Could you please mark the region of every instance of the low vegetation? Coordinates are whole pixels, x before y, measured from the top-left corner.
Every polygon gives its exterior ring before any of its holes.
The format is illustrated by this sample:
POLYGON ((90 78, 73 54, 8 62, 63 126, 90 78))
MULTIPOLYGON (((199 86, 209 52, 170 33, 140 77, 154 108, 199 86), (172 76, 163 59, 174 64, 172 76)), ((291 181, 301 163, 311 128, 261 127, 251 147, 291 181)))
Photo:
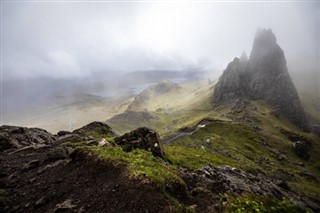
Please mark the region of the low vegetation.
POLYGON ((231 204, 231 212, 238 213, 288 213, 286 212, 295 213, 304 213, 313 212, 310 210, 306 209, 302 209, 301 207, 294 205, 289 202, 285 200, 280 201, 269 198, 261 197, 248 197, 246 198, 238 198, 234 200, 231 204))
POLYGON ((229 165, 237 167, 241 167, 239 163, 231 159, 215 153, 201 149, 197 148, 191 148, 183 146, 167 145, 166 147, 165 145, 166 158, 174 165, 179 167, 179 166, 191 169, 196 169, 200 168, 209 163, 211 163, 215 165, 229 165))
MULTIPOLYGON (((85 146, 81 146, 84 144, 78 143, 78 149, 84 149, 89 151, 95 154, 100 158, 112 161, 116 163, 122 163, 127 166, 130 176, 133 177, 141 178, 141 177, 149 179, 163 188, 167 185, 178 183, 179 184, 184 184, 184 183, 178 174, 177 168, 172 165, 166 164, 160 159, 153 156, 152 153, 144 150, 136 149, 130 152, 123 151, 121 147, 107 147, 85 146)), ((67 145, 72 145, 68 143, 67 145)))

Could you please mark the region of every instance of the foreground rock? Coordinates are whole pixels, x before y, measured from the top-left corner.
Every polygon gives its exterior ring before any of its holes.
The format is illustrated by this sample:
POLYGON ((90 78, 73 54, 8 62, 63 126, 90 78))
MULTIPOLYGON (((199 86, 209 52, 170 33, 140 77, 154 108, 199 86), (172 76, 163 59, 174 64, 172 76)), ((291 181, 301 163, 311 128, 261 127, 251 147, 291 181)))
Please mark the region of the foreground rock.
POLYGON ((207 193, 207 190, 214 194, 225 194, 237 196, 244 194, 253 194, 266 197, 275 197, 281 200, 284 198, 294 203, 299 206, 310 208, 316 211, 320 211, 319 203, 308 200, 306 197, 297 194, 291 190, 286 181, 277 179, 273 179, 261 173, 255 175, 233 167, 225 166, 219 167, 211 165, 207 165, 201 169, 195 170, 181 169, 182 176, 189 188, 191 189, 194 196, 200 196, 207 193))
POLYGON ((50 133, 45 130, 37 128, 31 128, 12 126, 7 126, 5 125, 0 127, 0 151, 3 151, 9 149, 19 148, 40 144, 49 144, 53 143, 56 139, 57 138, 50 133))
POLYGON ((53 159, 47 160, 48 154, 56 150, 56 146, 48 146, 36 151, 30 149, 26 149, 12 154, 8 153, 3 153, 0 165, 0 186, 1 190, 5 190, 5 197, 0 199, 0 212, 117 212, 171 212, 174 207, 168 198, 150 182, 144 182, 143 180, 130 178, 127 170, 125 166, 101 160, 83 151, 75 151, 71 156, 66 159, 53 159), (29 166, 27 170, 23 165, 26 161, 29 166))
MULTIPOLYGON (((2 134, 7 134, 6 139, 13 140, 26 144, 19 148, 9 148, 1 153, 0 164, 0 212, 153 212, 175 212, 177 206, 173 204, 172 198, 183 206, 181 211, 212 212, 221 212, 226 209, 226 204, 230 205, 229 200, 219 197, 224 194, 237 197, 247 193, 259 196, 269 196, 280 199, 284 198, 302 207, 308 207, 316 212, 320 210, 320 202, 295 191, 287 181, 292 180, 291 174, 283 174, 272 177, 267 176, 261 172, 251 173, 227 166, 219 167, 208 165, 203 168, 195 170, 180 168, 176 175, 180 176, 181 181, 165 183, 163 189, 142 174, 136 178, 131 175, 123 162, 95 155, 88 146, 105 147, 112 146, 103 136, 108 138, 112 133, 112 129, 104 123, 94 122, 72 132, 61 132, 55 137, 43 130, 22 128, 29 135, 45 135, 49 137, 43 137, 44 142, 39 139, 34 142, 34 137, 23 137, 21 127, 3 127, 2 134)), ((164 166, 177 166, 169 165, 165 158, 163 150, 159 141, 159 135, 151 129, 145 128, 139 128, 114 140, 126 151, 134 149, 143 149, 151 152, 156 156, 164 159, 151 158, 164 166)), ((318 177, 312 173, 305 171, 300 174, 304 179, 319 182, 318 177)), ((213 122, 221 122, 207 118, 198 123, 199 128, 213 122)), ((102 151, 109 149, 102 147, 102 151)))
POLYGON ((124 151, 130 151, 134 149, 143 149, 147 151, 151 151, 152 152, 154 156, 160 157, 162 158, 164 154, 162 147, 160 143, 160 138, 157 132, 145 127, 143 127, 135 130, 131 132, 127 133, 120 137, 116 138, 115 139, 115 140, 117 144, 123 146, 124 151))
POLYGON ((297 155, 302 158, 306 160, 308 160, 310 158, 309 151, 309 145, 304 141, 297 141, 293 143, 294 150, 296 154, 297 155))
POLYGON ((283 51, 277 43, 276 38, 270 29, 268 30, 262 29, 264 30, 258 30, 249 59, 248 61, 236 58, 229 64, 220 78, 214 90, 213 101, 213 106, 216 106, 220 104, 231 104, 240 99, 245 99, 264 100, 274 108, 274 115, 277 116, 282 115, 303 130, 308 132, 310 129, 304 111, 297 93, 287 69, 285 56, 283 51))

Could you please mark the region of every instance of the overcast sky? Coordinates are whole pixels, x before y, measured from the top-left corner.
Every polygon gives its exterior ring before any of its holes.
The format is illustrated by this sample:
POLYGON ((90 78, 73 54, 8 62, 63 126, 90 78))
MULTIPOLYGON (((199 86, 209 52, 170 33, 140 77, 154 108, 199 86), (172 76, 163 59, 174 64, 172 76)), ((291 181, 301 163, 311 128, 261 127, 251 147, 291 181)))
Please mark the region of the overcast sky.
POLYGON ((310 71, 317 72, 319 68, 319 28, 320 10, 319 3, 305 3, 301 2, 291 3, 234 3, 204 2, 194 3, 178 2, 174 3, 136 2, 130 3, 102 2, 98 3, 70 2, 18 2, 2 1, 2 32, 2 69, 3 79, 22 78, 30 78, 40 76, 59 78, 80 77, 99 71, 128 71, 152 69, 183 69, 195 67, 201 67, 218 72, 222 71, 235 56, 240 56, 243 50, 250 54, 255 32, 258 27, 267 28, 272 28, 287 58, 289 69, 305 72, 310 71))

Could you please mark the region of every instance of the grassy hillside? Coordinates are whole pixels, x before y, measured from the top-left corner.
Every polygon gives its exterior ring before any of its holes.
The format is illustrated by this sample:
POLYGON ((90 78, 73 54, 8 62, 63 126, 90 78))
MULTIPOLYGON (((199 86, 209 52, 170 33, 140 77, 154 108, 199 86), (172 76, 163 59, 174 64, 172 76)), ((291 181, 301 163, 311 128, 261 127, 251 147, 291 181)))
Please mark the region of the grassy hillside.
MULTIPOLYGON (((193 169, 198 169, 209 163, 216 165, 226 165, 235 167, 251 173, 261 173, 273 178, 286 181, 290 190, 296 191, 302 196, 317 200, 320 194, 320 184, 319 180, 320 174, 320 137, 314 134, 302 132, 295 126, 282 117, 274 117, 272 108, 261 101, 251 101, 247 100, 229 107, 221 106, 213 109, 211 107, 212 94, 214 87, 211 83, 183 85, 168 92, 156 95, 150 88, 143 92, 145 98, 141 104, 136 104, 130 109, 130 113, 134 115, 144 112, 147 116, 140 120, 138 115, 134 121, 126 114, 121 114, 115 119, 109 120, 109 124, 119 133, 123 133, 141 126, 147 126, 159 132, 162 138, 167 159, 175 166, 193 169), (293 146, 292 136, 299 137, 310 145, 310 159, 306 160, 296 155, 293 146)), ((306 96, 302 100, 307 112, 317 118, 319 110, 312 100, 306 96)))
POLYGON ((220 115, 211 110, 211 97, 213 88, 213 84, 203 83, 193 83, 191 84, 179 85, 179 87, 170 85, 171 89, 164 92, 158 92, 154 90, 158 88, 157 86, 152 86, 143 91, 140 95, 135 98, 128 107, 127 112, 118 115, 108 120, 107 122, 114 130, 120 134, 130 131, 141 126, 146 126, 155 129, 162 137, 173 133, 177 130, 185 126, 191 125, 196 123, 204 117, 211 115, 219 116, 220 115))

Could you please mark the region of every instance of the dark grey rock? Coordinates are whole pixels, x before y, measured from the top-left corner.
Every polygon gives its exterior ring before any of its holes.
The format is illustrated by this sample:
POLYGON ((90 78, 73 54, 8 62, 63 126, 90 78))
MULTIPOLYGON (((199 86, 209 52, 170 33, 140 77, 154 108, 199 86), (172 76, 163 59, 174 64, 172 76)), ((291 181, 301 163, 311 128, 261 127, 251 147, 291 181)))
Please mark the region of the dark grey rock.
POLYGON ((29 162, 28 163, 23 165, 23 171, 27 171, 32 169, 40 165, 41 161, 39 160, 33 160, 29 162))
POLYGON ((293 146, 295 154, 300 157, 307 160, 310 158, 309 151, 309 145, 304 141, 297 141, 293 143, 293 146))
POLYGON ((50 133, 45 130, 37 128, 31 128, 12 126, 4 125, 0 127, 0 151, 3 151, 9 149, 20 148, 37 144, 52 144, 56 139, 57 138, 50 133))
POLYGON ((163 157, 164 153, 160 142, 160 138, 157 132, 145 127, 142 127, 125 134, 122 136, 115 138, 115 141, 118 145, 122 146, 125 151, 130 151, 134 149, 143 149, 149 151, 153 153, 153 155, 160 157, 163 157))
POLYGON ((250 59, 247 61, 236 58, 227 66, 214 89, 213 102, 214 107, 220 104, 224 105, 233 103, 238 100, 247 98, 255 100, 264 100, 274 108, 275 115, 282 115, 300 128, 305 131, 309 131, 310 127, 308 123, 302 106, 296 90, 287 69, 285 56, 283 51, 277 43, 276 38, 270 29, 258 30, 250 56, 250 59))
POLYGON ((11 140, 9 134, 6 132, 1 132, 0 135, 0 151, 2 151, 13 148, 14 147, 16 146, 11 142, 11 140))
POLYGON ((38 207, 42 206, 46 203, 46 199, 43 195, 41 198, 36 201, 35 206, 38 207))
POLYGON ((307 172, 303 171, 299 173, 300 175, 301 176, 302 176, 308 180, 315 181, 315 182, 319 182, 319 178, 315 175, 309 172, 307 172))
POLYGON ((57 135, 60 136, 64 136, 69 134, 73 134, 69 131, 66 131, 62 130, 58 132, 57 135))
POLYGON ((47 152, 46 161, 53 161, 60 160, 68 158, 68 150, 66 148, 62 147, 56 147, 56 148, 48 153, 47 152))
POLYGON ((93 122, 88 124, 80 128, 73 131, 72 133, 82 135, 84 136, 88 134, 89 133, 94 133, 98 134, 107 135, 115 136, 115 134, 110 126, 103 122, 99 122, 95 121, 93 122))
POLYGON ((289 200, 295 204, 305 208, 308 207, 317 211, 319 209, 318 204, 308 200, 292 191, 291 190, 286 180, 275 179, 265 174, 259 172, 255 174, 243 171, 243 170, 228 166, 215 166, 208 164, 202 168, 195 170, 191 170, 184 168, 180 168, 180 172, 183 179, 191 190, 192 196, 196 196, 208 190, 215 194, 223 194, 225 193, 229 195, 238 196, 242 194, 253 194, 259 196, 265 196, 277 198, 281 200, 284 198, 289 200))
POLYGON ((56 206, 56 210, 55 208, 54 212, 73 212, 73 210, 78 206, 73 204, 73 200, 71 199, 67 199, 67 200, 60 204, 57 204, 56 206))

